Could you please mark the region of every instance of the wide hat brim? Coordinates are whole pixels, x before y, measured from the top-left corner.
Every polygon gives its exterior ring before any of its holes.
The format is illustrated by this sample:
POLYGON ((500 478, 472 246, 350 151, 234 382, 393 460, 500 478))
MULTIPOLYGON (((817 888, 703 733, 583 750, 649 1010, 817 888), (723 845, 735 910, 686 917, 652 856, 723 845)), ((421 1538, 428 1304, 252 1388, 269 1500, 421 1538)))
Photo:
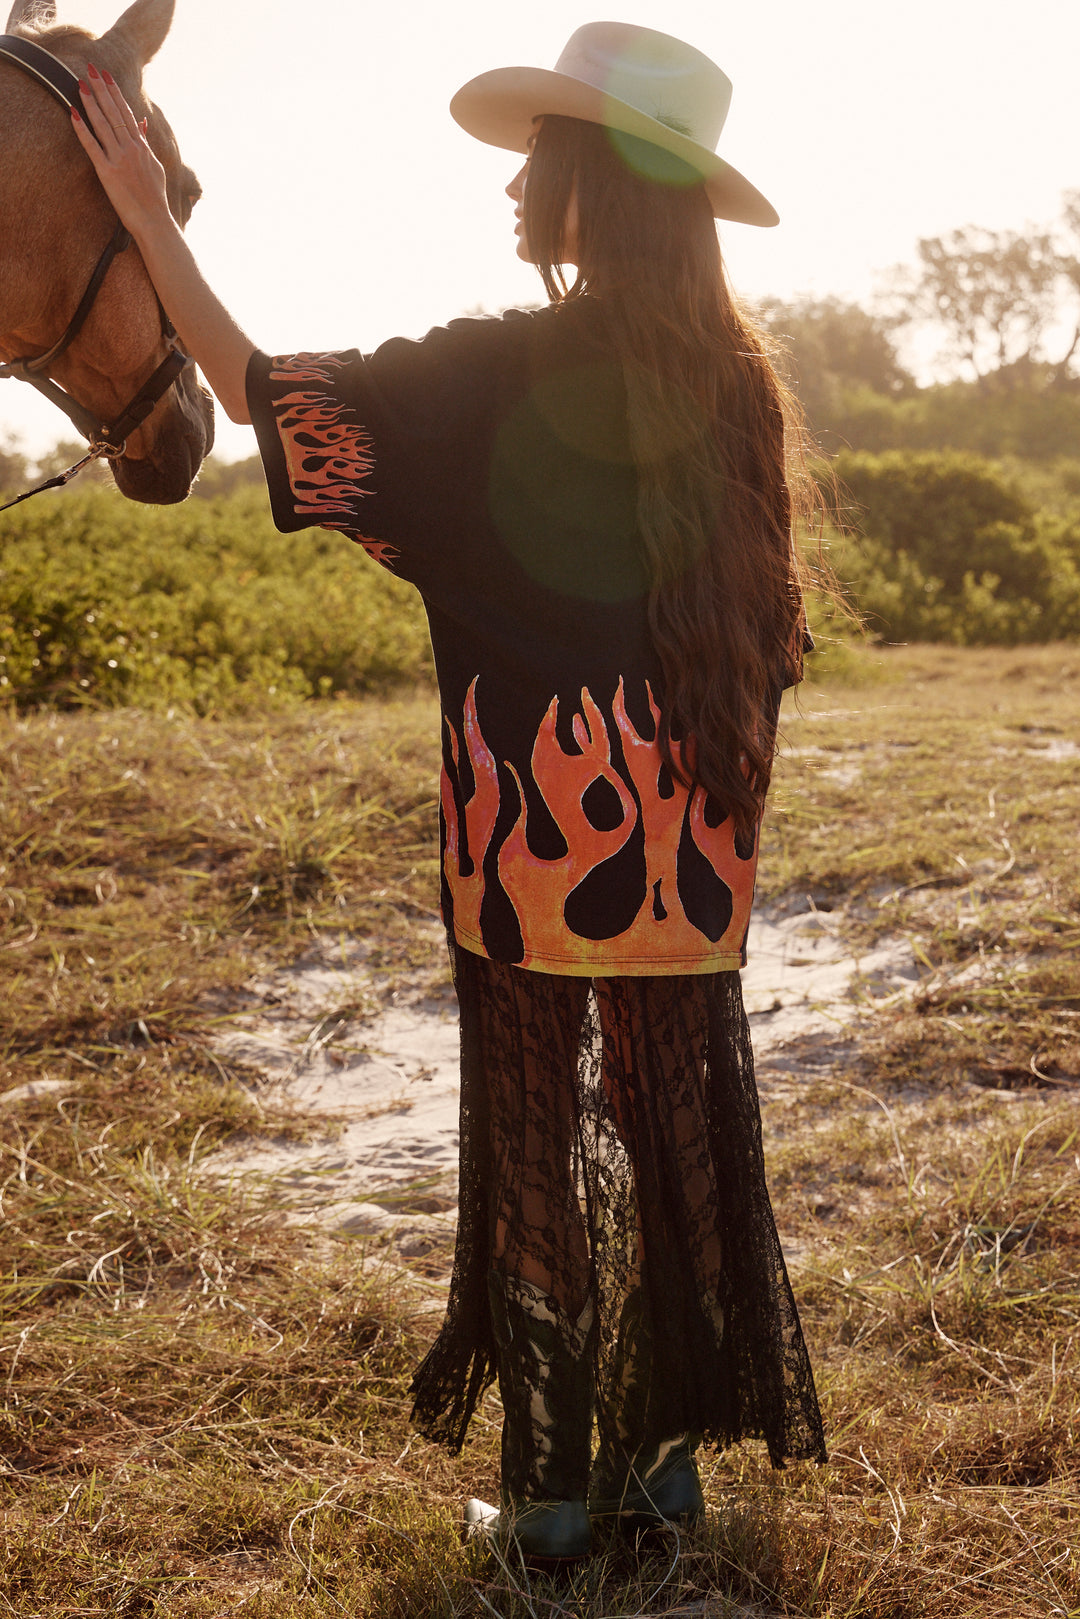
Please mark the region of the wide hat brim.
POLYGON ((530 67, 510 67, 485 72, 464 85, 451 100, 450 113, 464 130, 481 141, 506 150, 525 153, 537 119, 547 114, 579 118, 641 139, 675 155, 701 175, 716 218, 765 227, 777 225, 780 218, 771 204, 737 169, 704 146, 634 106, 568 74, 530 67))

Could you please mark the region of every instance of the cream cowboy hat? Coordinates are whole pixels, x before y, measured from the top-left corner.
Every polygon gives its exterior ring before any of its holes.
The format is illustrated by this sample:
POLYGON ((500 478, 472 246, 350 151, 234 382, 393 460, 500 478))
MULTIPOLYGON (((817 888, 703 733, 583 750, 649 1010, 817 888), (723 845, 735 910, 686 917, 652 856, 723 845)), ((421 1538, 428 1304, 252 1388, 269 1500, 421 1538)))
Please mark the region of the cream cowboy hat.
POLYGON ((640 139, 675 155, 703 177, 715 217, 767 227, 779 223, 776 211, 753 185, 715 152, 729 108, 732 84, 724 73, 696 49, 668 35, 642 27, 612 22, 586 23, 573 34, 552 71, 526 67, 511 67, 486 72, 468 82, 451 100, 450 113, 467 132, 488 144, 524 153, 536 119, 548 113, 579 118, 640 139))

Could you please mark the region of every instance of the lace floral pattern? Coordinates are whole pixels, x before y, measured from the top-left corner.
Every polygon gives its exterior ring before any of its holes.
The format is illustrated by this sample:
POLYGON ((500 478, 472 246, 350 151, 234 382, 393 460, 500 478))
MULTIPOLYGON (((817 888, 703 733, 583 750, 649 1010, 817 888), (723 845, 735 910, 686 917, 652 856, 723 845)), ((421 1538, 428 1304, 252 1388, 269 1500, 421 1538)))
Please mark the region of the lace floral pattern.
POLYGON ((497 1348, 489 1299, 489 1273, 526 1282, 567 1321, 577 1321, 592 1297, 597 1311, 596 1372, 601 1449, 635 1450, 689 1430, 719 1443, 763 1437, 775 1466, 796 1458, 825 1459, 825 1446, 812 1373, 774 1222, 766 1184, 752 1052, 738 974, 589 979, 543 974, 497 963, 450 946, 462 1018, 461 1181, 458 1241, 445 1326, 414 1380, 415 1418, 424 1433, 459 1450, 477 1400, 496 1374, 497 1348), (639 1365, 626 1366, 628 1307, 634 1317, 639 1365), (637 1386, 632 1415, 617 1389, 637 1386))
POLYGON ((596 1308, 590 1297, 576 1322, 564 1316, 551 1297, 528 1281, 493 1271, 490 1278, 490 1296, 498 1354, 499 1383, 504 1407, 501 1474, 504 1499, 517 1503, 529 1500, 584 1500, 590 1475, 594 1363, 593 1344, 596 1308))

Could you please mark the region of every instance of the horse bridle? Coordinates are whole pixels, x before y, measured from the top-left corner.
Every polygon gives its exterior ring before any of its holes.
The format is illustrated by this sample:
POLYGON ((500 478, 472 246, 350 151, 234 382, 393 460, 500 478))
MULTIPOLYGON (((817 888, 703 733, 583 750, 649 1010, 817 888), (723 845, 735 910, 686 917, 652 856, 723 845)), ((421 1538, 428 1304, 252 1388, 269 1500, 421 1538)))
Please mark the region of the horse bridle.
MULTIPOLYGON (((123 455, 128 435, 144 421, 192 359, 181 346, 172 325, 158 299, 162 334, 169 346, 169 353, 113 422, 104 425, 94 413, 74 399, 47 376, 48 368, 66 351, 82 329, 114 259, 130 246, 132 238, 119 221, 92 273, 78 306, 61 337, 42 353, 0 363, 0 379, 13 378, 29 383, 65 414, 90 445, 90 453, 68 472, 19 497, 19 501, 46 488, 57 487, 90 461, 98 458, 117 459, 123 455)), ((0 35, 0 59, 14 64, 41 85, 69 112, 79 104, 79 81, 66 66, 39 45, 15 35, 0 35)))

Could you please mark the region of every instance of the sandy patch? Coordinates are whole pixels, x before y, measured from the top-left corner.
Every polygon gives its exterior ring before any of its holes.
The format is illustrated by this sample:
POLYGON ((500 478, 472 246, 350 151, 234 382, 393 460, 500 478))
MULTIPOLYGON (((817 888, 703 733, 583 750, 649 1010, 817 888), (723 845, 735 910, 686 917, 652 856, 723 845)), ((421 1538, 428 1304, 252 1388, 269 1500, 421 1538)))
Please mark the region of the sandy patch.
MULTIPOLYGON (((263 1095, 315 1125, 313 1140, 241 1140, 211 1156, 205 1167, 216 1176, 270 1181, 297 1221, 390 1244, 402 1257, 419 1258, 450 1236, 455 1221, 458 1135, 458 1030, 453 993, 426 993, 417 987, 384 991, 367 965, 362 944, 312 955, 253 987, 254 1001, 218 1039, 218 1052, 260 1074, 263 1095)), ((841 939, 838 918, 818 911, 763 911, 752 924, 744 993, 755 1041, 766 1124, 774 1074, 781 1090, 835 1058, 861 1008, 910 989, 919 972, 907 942, 892 939, 857 959, 841 939)))
POLYGON ((841 915, 814 909, 791 912, 763 908, 751 923, 747 965, 742 974, 744 1000, 751 1024, 758 1067, 802 1067, 812 1050, 845 1034, 861 1012, 886 998, 909 990, 921 975, 908 941, 891 937, 860 956, 843 940, 841 915))

